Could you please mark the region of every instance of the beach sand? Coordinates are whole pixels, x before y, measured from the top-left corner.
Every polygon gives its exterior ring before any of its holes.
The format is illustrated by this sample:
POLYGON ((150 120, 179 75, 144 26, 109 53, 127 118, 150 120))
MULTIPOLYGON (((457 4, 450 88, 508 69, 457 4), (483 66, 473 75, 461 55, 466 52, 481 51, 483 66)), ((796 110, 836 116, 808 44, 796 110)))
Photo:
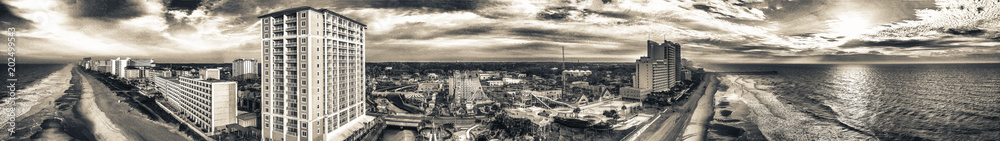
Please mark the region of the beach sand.
POLYGON ((81 114, 92 123, 93 131, 97 140, 136 140, 133 138, 127 138, 118 127, 117 125, 113 124, 103 111, 99 108, 98 108, 96 102, 95 104, 94 84, 99 82, 92 82, 95 81, 92 77, 88 77, 82 80, 83 89, 83 93, 81 97, 79 105, 82 113, 81 114))
MULTIPOLYGON (((712 88, 706 90, 703 96, 697 101, 698 103, 697 107, 695 108, 689 121, 686 125, 680 138, 681 140, 690 141, 700 141, 705 140, 707 124, 713 114, 714 101, 716 92, 716 86, 708 86, 712 88)), ((716 82, 717 82, 719 78, 711 78, 716 82)))
MULTIPOLYGON (((724 85, 724 89, 720 89, 716 94, 715 99, 715 105, 713 119, 708 125, 709 129, 708 140, 767 140, 761 133, 757 126, 752 120, 751 116, 752 112, 744 101, 743 96, 747 94, 752 94, 754 93, 747 92, 735 84, 738 78, 738 77, 726 75, 728 76, 720 76, 721 81, 720 85, 724 85), (728 112, 728 115, 723 114, 728 112)), ((764 87, 763 84, 757 87, 764 87)))
POLYGON ((180 128, 175 124, 169 124, 159 121, 150 120, 148 116, 142 114, 139 109, 126 103, 132 101, 126 98, 118 96, 105 85, 95 78, 96 76, 84 73, 84 95, 80 105, 83 110, 94 114, 90 115, 88 119, 93 123, 96 135, 103 135, 113 140, 160 140, 167 141, 194 140, 177 130, 180 128), (99 125, 106 128, 98 127, 99 125))

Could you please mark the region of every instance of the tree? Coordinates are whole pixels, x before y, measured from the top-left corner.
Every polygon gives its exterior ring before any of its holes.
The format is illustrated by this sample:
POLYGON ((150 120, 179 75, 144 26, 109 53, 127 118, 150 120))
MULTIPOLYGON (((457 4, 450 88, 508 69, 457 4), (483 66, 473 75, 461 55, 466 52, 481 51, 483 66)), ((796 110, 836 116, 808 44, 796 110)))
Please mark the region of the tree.
POLYGON ((578 107, 574 109, 573 112, 576 113, 580 113, 582 110, 578 107))
POLYGON ((616 110, 612 110, 608 111, 604 111, 602 114, 607 117, 612 118, 617 120, 617 119, 621 117, 618 114, 616 110))

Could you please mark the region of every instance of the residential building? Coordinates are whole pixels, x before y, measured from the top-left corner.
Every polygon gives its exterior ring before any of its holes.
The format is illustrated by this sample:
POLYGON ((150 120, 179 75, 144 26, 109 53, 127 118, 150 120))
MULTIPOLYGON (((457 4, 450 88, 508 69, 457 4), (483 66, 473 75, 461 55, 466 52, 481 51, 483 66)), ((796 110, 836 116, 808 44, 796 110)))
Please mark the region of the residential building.
POLYGON ((566 70, 562 73, 564 73, 571 76, 577 77, 582 76, 586 76, 591 74, 593 73, 589 70, 566 70))
POLYGON ((366 134, 354 134, 374 121, 374 117, 366 115, 366 109, 364 92, 365 88, 365 35, 366 25, 344 16, 326 9, 317 9, 310 7, 299 7, 279 11, 259 16, 261 41, 262 87, 262 137, 264 141, 329 140, 358 140, 366 134))
POLYGON ((502 78, 502 81, 506 84, 518 84, 522 83, 523 80, 522 79, 508 78, 502 78))
POLYGON ((248 59, 240 58, 241 59, 234 60, 232 63, 232 78, 240 78, 257 77, 259 76, 258 72, 259 72, 258 68, 259 68, 258 62, 256 60, 252 59, 248 59))
POLYGON ((213 79, 217 80, 221 79, 221 69, 217 68, 207 68, 205 69, 200 69, 198 70, 199 78, 208 80, 209 79, 213 79))
POLYGON ((504 81, 498 80, 489 80, 487 81, 486 81, 489 86, 502 86, 504 85, 504 81))
POLYGON ((124 72, 130 61, 128 61, 132 58, 125 58, 124 60, 119 57, 118 58, 111 60, 110 61, 111 70, 110 71, 112 75, 116 77, 123 78, 125 77, 125 72, 124 72))
POLYGON ((174 114, 179 116, 184 121, 194 126, 198 131, 207 135, 214 135, 226 128, 226 125, 233 124, 237 124, 237 83, 233 81, 210 80, 186 77, 154 77, 154 83, 156 90, 162 93, 172 109, 174 114))

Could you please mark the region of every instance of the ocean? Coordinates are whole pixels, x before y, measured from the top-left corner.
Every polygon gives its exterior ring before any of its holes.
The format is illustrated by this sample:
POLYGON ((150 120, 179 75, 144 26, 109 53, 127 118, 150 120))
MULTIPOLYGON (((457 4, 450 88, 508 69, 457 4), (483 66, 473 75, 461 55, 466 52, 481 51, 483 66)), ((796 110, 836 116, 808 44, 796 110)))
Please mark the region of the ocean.
MULTIPOLYGON (((12 128, 5 122, 14 117, 18 117, 26 114, 32 106, 40 103, 44 103, 47 101, 40 101, 43 97, 55 94, 61 94, 70 87, 71 69, 65 64, 16 64, 15 77, 10 77, 6 72, 2 78, 5 87, 10 83, 5 81, 12 78, 17 79, 15 97, 9 97, 10 90, 4 89, 0 94, 0 110, 0 119, 4 120, 5 124, 0 124, 0 128, 4 129, 1 133, 0 138, 6 138, 10 133, 5 129, 12 128)), ((23 126, 18 125, 19 129, 23 126)))
POLYGON ((751 112, 750 121, 757 124, 762 134, 770 140, 995 140, 1000 139, 1000 64, 812 64, 711 64, 700 66, 709 71, 720 72, 747 71, 777 71, 777 74, 724 74, 719 76, 723 89, 740 89, 735 93, 721 93, 746 102, 751 112))

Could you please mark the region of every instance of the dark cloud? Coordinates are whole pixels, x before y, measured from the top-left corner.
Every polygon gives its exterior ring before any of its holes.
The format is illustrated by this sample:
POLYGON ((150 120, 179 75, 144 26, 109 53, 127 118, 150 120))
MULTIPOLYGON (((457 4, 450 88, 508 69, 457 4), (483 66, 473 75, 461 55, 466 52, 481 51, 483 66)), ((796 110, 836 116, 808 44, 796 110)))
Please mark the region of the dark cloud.
POLYGON ((507 55, 517 55, 521 56, 528 55, 534 55, 546 52, 555 52, 560 51, 561 45, 556 44, 552 43, 540 42, 530 42, 532 43, 517 44, 513 45, 493 46, 487 48, 482 50, 483 52, 500 53, 507 55))
POLYGON ((523 28, 516 28, 508 30, 511 35, 523 37, 527 39, 534 40, 554 41, 561 42, 582 42, 599 41, 603 41, 616 40, 613 38, 604 36, 593 33, 575 32, 577 31, 565 30, 551 29, 531 27, 525 27, 523 28))
POLYGON ((982 35, 987 32, 986 31, 981 29, 975 28, 948 28, 943 31, 946 33, 957 35, 970 36, 978 36, 982 35))
POLYGON ((275 9, 280 6, 291 5, 302 2, 299 0, 284 1, 272 0, 229 0, 221 1, 215 0, 211 0, 207 2, 209 5, 211 13, 215 14, 226 15, 258 16, 266 13, 259 13, 255 12, 257 8, 266 9, 275 9))
POLYGON ((572 16, 577 16, 572 13, 573 12, 579 12, 584 15, 589 14, 590 14, 589 11, 583 11, 579 10, 575 7, 567 6, 562 6, 558 7, 551 7, 547 8, 543 11, 539 12, 537 18, 543 20, 566 20, 572 16))
POLYGON ((75 9, 74 15, 80 17, 89 18, 107 21, 113 21, 130 19, 142 16, 146 14, 142 1, 132 0, 78 0, 67 3, 75 9))
POLYGON ((747 41, 742 40, 730 41, 726 40, 722 40, 707 38, 703 38, 701 39, 695 39, 687 40, 684 42, 691 43, 698 43, 714 45, 714 46, 723 48, 738 47, 748 43, 747 41))
POLYGON ((819 62, 854 62, 877 63, 901 63, 924 62, 994 62, 1000 59, 1000 54, 994 53, 973 54, 956 56, 916 56, 894 55, 877 54, 869 53, 863 54, 835 55, 821 55, 819 62))
POLYGON ((880 46, 903 47, 903 48, 910 47, 916 47, 923 46, 936 45, 939 40, 902 40, 888 39, 890 40, 878 41, 873 41, 851 40, 840 46, 846 48, 863 47, 880 46))
POLYGON ((6 4, 2 1, 0 1, 0 26, 5 27, 13 27, 19 29, 28 29, 32 27, 31 25, 32 21, 31 21, 13 13, 15 9, 6 4))
POLYGON ((334 9, 351 8, 382 8, 405 9, 420 9, 442 11, 473 11, 483 7, 487 7, 499 4, 495 2, 478 0, 351 0, 341 1, 309 1, 307 5, 332 5, 334 9))
POLYGON ((443 33, 445 36, 450 35, 476 35, 488 33, 492 32, 495 28, 495 27, 487 25, 469 25, 469 26, 456 29, 447 31, 443 33))
POLYGON ((186 19, 175 19, 173 14, 169 13, 164 13, 164 18, 168 27, 166 30, 168 33, 176 35, 187 33, 197 32, 196 31, 197 29, 190 25, 186 22, 186 19))
POLYGON ((197 9, 201 4, 203 0, 165 0, 166 6, 168 10, 188 10, 188 11, 197 9))
POLYGON ((748 45, 744 46, 741 46, 729 48, 731 49, 739 51, 743 51, 758 50, 787 50, 786 48, 770 46, 754 45, 748 45))

